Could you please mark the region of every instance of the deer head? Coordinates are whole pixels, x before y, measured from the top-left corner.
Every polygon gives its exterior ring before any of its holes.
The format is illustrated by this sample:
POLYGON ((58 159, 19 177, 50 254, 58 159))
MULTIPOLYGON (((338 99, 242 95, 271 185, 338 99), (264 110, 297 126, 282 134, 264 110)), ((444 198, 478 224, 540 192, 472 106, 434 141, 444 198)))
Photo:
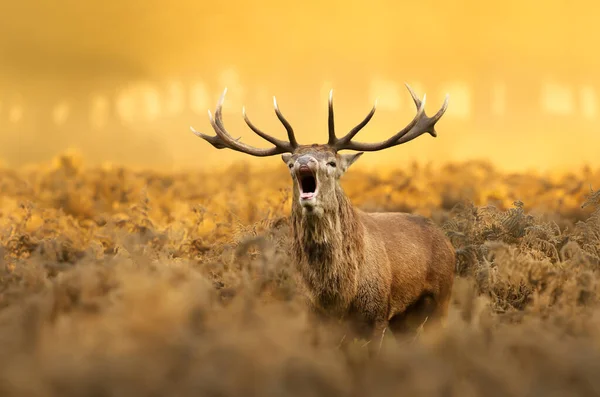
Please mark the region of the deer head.
POLYGON ((267 149, 252 147, 231 136, 224 127, 222 119, 222 106, 227 89, 222 94, 218 102, 214 117, 209 109, 209 118, 216 135, 210 136, 197 131, 191 127, 192 132, 218 149, 229 149, 259 157, 279 155, 288 167, 294 184, 294 202, 301 208, 304 215, 319 216, 329 209, 336 209, 337 199, 341 191, 339 180, 351 165, 366 151, 378 151, 408 142, 425 133, 436 137, 435 125, 445 112, 448 105, 448 94, 442 106, 434 116, 428 118, 424 111, 426 96, 421 101, 407 83, 406 85, 417 108, 417 113, 410 123, 387 140, 377 143, 365 143, 353 141, 354 136, 370 121, 376 111, 376 103, 365 118, 345 135, 339 139, 335 132, 332 91, 329 95, 329 104, 328 127, 329 138, 327 144, 300 145, 297 141, 292 127, 280 111, 275 97, 274 106, 276 115, 287 131, 288 141, 278 139, 258 129, 248 118, 244 107, 243 112, 244 119, 249 128, 262 138, 271 143, 274 147, 267 149), (351 154, 339 154, 341 150, 357 151, 351 154))

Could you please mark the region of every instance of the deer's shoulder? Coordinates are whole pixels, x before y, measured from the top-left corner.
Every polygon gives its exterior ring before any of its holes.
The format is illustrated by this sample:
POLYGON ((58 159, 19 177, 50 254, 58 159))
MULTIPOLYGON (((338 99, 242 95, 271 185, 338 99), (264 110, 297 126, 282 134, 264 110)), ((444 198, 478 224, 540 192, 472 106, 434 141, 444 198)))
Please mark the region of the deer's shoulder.
POLYGON ((443 239, 444 233, 431 219, 420 215, 400 212, 361 212, 359 216, 367 234, 372 237, 386 240, 390 239, 395 240, 407 241, 407 240, 424 242, 443 239))

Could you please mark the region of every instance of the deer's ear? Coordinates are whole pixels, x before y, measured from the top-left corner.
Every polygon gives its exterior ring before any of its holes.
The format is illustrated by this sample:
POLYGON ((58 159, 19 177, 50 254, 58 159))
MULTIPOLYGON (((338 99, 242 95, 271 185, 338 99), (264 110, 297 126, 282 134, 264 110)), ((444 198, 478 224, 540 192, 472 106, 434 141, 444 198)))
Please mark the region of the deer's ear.
POLYGON ((292 156, 292 154, 290 153, 285 153, 281 155, 283 162, 287 164, 290 160, 292 156))
POLYGON ((350 154, 344 154, 340 155, 342 165, 342 169, 345 171, 357 160, 362 156, 364 152, 356 152, 358 153, 350 154))

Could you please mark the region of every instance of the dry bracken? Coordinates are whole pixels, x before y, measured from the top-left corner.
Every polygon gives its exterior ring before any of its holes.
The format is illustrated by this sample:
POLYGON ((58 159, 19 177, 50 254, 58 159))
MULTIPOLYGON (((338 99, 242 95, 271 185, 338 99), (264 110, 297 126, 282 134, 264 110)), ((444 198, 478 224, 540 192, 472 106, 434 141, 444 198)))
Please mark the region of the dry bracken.
POLYGON ((585 169, 557 175, 508 175, 480 162, 395 169, 384 175, 357 170, 343 180, 344 190, 355 206, 368 211, 394 211, 400 209, 432 218, 446 233, 459 254, 447 328, 402 342, 386 337, 380 355, 367 361, 365 340, 355 340, 350 349, 339 349, 338 334, 329 328, 311 329, 295 279, 290 256, 289 173, 280 169, 261 169, 242 164, 220 172, 199 171, 160 173, 115 167, 85 169, 80 159, 64 156, 52 164, 18 170, 0 169, 0 393, 4 396, 260 396, 270 395, 387 396, 400 393, 412 396, 452 396, 597 395, 600 388, 599 314, 600 223, 598 193, 589 187, 600 184, 600 171, 585 169))

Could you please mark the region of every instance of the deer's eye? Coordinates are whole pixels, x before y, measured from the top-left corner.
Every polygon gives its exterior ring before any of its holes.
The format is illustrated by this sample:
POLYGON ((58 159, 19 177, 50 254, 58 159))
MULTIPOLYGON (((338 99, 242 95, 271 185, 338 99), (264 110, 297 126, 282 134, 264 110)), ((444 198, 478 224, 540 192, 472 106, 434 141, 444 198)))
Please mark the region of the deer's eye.
POLYGON ((328 165, 335 168, 336 166, 336 162, 332 161, 328 162, 327 165, 328 165))
POLYGON ((288 164, 288 166, 291 170, 293 167, 293 163, 289 163, 291 164, 288 164))

